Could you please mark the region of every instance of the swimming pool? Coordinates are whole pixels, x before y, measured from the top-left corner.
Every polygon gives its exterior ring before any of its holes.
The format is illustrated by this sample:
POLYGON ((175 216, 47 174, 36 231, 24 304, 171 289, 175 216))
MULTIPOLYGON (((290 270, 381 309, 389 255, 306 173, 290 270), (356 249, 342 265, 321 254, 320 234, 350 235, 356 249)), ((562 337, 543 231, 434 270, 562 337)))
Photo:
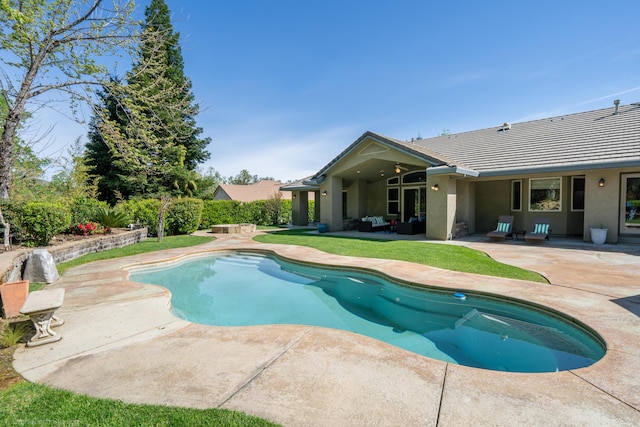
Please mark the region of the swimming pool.
POLYGON ((285 261, 274 256, 243 252, 202 256, 167 265, 131 270, 130 280, 163 286, 172 292, 172 310, 176 315, 196 323, 221 326, 238 326, 276 324, 295 324, 319 326, 345 330, 368 336, 425 356, 463 365, 487 369, 516 372, 552 372, 589 366, 605 354, 604 342, 592 331, 554 312, 523 303, 485 296, 413 286, 392 281, 374 274, 355 270, 324 268, 285 261))

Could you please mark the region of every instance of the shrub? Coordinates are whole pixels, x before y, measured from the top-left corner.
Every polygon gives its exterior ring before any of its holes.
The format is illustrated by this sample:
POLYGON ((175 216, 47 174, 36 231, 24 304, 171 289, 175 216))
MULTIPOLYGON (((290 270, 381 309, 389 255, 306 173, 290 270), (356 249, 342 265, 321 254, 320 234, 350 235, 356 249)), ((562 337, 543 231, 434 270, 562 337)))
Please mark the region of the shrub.
POLYGON ((209 228, 213 225, 222 224, 229 224, 238 223, 239 213, 241 203, 236 201, 226 200, 206 200, 204 203, 201 224, 200 228, 209 228))
MULTIPOLYGON (((20 219, 20 215, 23 204, 11 201, 7 199, 0 199, 0 208, 2 212, 4 219, 10 226, 10 233, 15 235, 17 239, 20 239, 23 233, 21 224, 20 219)), ((2 225, 0 225, 0 230, 2 230, 2 225)))
POLYGON ((167 215, 168 229, 169 234, 177 235, 178 234, 189 234, 195 231, 199 228, 201 222, 204 204, 202 200, 193 198, 182 198, 174 201, 171 206, 167 215))
POLYGON ((25 244, 29 246, 43 246, 48 245, 53 236, 66 230, 71 226, 71 213, 68 208, 60 203, 30 202, 24 205, 20 217, 20 222, 23 229, 25 240, 25 244))
POLYGON ((129 217, 124 211, 103 207, 99 208, 94 217, 95 221, 102 225, 104 229, 104 233, 107 234, 111 233, 111 228, 126 227, 129 222, 129 217))
POLYGON ((228 224, 251 223, 258 225, 273 225, 276 217, 275 212, 277 206, 278 211, 276 223, 281 224, 290 222, 291 216, 291 200, 280 200, 277 204, 275 201, 263 200, 242 203, 237 201, 223 200, 206 200, 204 203, 203 213, 200 228, 205 229, 217 224, 228 224))
POLYGON ((72 217, 72 224, 84 224, 90 222, 98 222, 96 216, 99 210, 107 208, 107 204, 106 202, 86 197, 76 197, 71 201, 70 206, 72 217))
POLYGON ((157 234, 159 210, 160 206, 160 200, 156 199, 133 199, 135 200, 130 200, 116 206, 116 210, 120 212, 124 212, 137 224, 148 229, 148 234, 153 236, 157 234))

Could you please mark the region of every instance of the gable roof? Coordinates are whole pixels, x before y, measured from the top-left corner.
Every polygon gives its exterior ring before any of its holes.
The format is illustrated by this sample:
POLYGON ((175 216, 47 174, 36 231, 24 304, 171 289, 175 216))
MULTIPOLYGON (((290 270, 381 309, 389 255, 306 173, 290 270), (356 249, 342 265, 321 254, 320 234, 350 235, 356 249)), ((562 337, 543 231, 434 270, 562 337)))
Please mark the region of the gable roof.
POLYGON ((501 125, 496 127, 405 142, 371 132, 364 134, 313 177, 318 178, 324 174, 338 161, 366 139, 371 138, 431 163, 432 167, 447 166, 472 171, 481 176, 497 176, 517 173, 552 172, 634 166, 640 165, 640 102, 628 105, 615 107, 525 122, 501 125))
POLYGON ((499 127, 414 141, 415 145, 448 158, 454 159, 457 165, 478 171, 481 176, 498 175, 517 172, 545 172, 586 169, 620 167, 640 164, 640 104, 632 104, 620 107, 615 115, 616 107, 514 124, 505 124, 499 127))
MULTIPOLYGON (((280 188, 283 184, 279 181, 263 180, 253 184, 244 185, 220 184, 216 189, 214 195, 214 200, 232 200, 244 202, 249 202, 259 200, 267 200, 275 194, 280 192, 280 188)), ((282 199, 290 199, 291 193, 289 192, 282 192, 282 199)))

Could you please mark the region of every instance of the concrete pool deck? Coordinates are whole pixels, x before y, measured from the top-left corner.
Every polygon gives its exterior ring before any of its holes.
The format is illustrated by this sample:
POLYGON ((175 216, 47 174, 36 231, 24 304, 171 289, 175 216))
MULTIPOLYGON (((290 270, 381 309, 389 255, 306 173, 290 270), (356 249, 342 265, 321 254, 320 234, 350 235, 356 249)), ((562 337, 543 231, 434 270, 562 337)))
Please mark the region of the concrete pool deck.
POLYGON ((346 425, 425 426, 491 425, 500 426, 527 425, 640 426, 640 248, 637 244, 596 246, 558 238, 537 247, 518 241, 487 243, 486 238, 474 236, 446 244, 461 244, 486 252, 496 260, 540 272, 549 279, 551 285, 451 272, 404 262, 337 256, 302 247, 260 244, 251 240, 253 235, 217 235, 218 240, 198 247, 167 251, 87 264, 70 270, 52 286, 66 289, 65 305, 56 313, 66 321, 57 329, 64 337, 58 343, 16 350, 14 367, 28 380, 94 396, 139 403, 238 410, 288 426, 346 425), (495 293, 552 307, 579 319, 600 333, 609 347, 604 358, 590 367, 564 372, 536 374, 508 373, 471 368, 429 359, 363 336, 317 327, 286 325, 223 328, 192 324, 170 315, 170 293, 159 287, 129 282, 124 266, 172 259, 197 252, 228 249, 262 249, 293 259, 383 271, 404 280, 451 288, 495 293))

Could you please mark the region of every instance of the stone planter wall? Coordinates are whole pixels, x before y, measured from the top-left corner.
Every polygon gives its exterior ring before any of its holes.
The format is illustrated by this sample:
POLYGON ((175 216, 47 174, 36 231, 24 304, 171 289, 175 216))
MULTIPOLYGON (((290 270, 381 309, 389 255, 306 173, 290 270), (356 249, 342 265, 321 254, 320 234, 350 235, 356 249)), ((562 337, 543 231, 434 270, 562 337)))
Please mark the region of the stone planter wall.
MULTIPOLYGON (((147 236, 147 228, 143 228, 135 230, 129 231, 116 234, 69 242, 58 245, 45 248, 52 256, 56 264, 74 259, 89 253, 98 252, 110 249, 123 247, 146 240, 147 236)), ((16 281, 22 280, 22 273, 24 264, 32 250, 23 250, 15 252, 13 259, 12 265, 0 265, 0 271, 1 283, 16 281)))

